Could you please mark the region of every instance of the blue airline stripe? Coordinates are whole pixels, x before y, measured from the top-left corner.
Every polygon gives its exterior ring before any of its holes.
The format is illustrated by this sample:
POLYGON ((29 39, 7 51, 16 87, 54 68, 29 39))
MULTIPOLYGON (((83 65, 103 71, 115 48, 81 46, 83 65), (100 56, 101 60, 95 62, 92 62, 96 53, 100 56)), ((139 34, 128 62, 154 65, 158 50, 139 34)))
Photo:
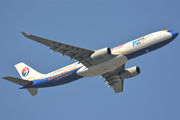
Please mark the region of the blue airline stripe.
POLYGON ((35 88, 48 87, 60 85, 68 83, 74 81, 78 79, 82 78, 84 77, 76 74, 76 72, 82 67, 80 67, 74 70, 61 75, 57 77, 52 78, 52 77, 53 76, 42 79, 38 80, 33 80, 33 85, 27 86, 20 86, 19 89, 28 88, 35 88))

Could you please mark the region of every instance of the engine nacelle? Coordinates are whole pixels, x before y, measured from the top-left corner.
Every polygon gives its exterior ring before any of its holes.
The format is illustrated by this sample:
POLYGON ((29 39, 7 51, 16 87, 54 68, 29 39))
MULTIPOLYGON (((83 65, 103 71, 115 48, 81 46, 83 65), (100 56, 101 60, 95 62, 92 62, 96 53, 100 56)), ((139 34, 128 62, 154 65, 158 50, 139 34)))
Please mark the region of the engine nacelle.
POLYGON ((129 78, 136 76, 140 74, 140 68, 137 66, 133 67, 127 69, 123 72, 120 74, 120 78, 124 79, 129 78))
POLYGON ((92 60, 97 60, 108 57, 110 54, 111 56, 111 51, 109 47, 105 47, 107 48, 100 49, 95 51, 90 57, 92 60))

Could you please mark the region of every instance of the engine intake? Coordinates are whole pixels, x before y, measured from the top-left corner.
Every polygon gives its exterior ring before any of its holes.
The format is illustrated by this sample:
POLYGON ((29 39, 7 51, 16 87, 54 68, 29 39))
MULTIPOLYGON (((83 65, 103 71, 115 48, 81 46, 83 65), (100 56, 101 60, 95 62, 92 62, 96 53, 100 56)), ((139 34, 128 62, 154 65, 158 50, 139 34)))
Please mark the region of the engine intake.
POLYGON ((105 58, 111 55, 111 51, 109 47, 105 47, 107 48, 100 49, 95 51, 90 57, 92 60, 97 60, 105 58))
POLYGON ((140 74, 140 68, 137 66, 133 67, 127 69, 123 72, 120 74, 120 78, 124 79, 129 78, 136 76, 140 74))

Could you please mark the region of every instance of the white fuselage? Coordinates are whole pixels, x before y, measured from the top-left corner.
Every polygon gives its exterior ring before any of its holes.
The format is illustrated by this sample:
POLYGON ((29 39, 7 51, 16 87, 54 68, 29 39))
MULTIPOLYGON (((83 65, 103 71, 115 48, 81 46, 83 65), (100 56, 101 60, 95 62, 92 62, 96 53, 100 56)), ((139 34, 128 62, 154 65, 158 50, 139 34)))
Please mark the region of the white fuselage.
POLYGON ((165 31, 160 31, 152 33, 142 37, 129 42, 116 47, 111 49, 111 52, 115 57, 107 61, 91 66, 87 68, 81 63, 77 62, 62 68, 52 72, 48 74, 45 74, 39 78, 33 78, 34 82, 33 86, 26 86, 26 88, 29 87, 45 87, 59 85, 71 82, 75 80, 79 79, 83 77, 89 77, 101 75, 105 73, 109 72, 115 69, 124 64, 131 59, 136 57, 154 50, 159 48, 167 44, 174 39, 173 34, 167 31, 169 30, 163 30, 165 31))
MULTIPOLYGON (((97 65, 92 66, 88 68, 85 67, 85 66, 78 70, 77 73, 77 74, 85 77, 89 77, 101 75, 114 69, 122 65, 128 61, 128 58, 125 56, 127 55, 140 50, 161 42, 170 39, 172 36, 172 34, 165 31, 159 31, 142 37, 129 42, 119 46, 111 49, 113 55, 119 55, 105 62, 101 63, 97 65)), ((146 52, 150 52, 147 48, 146 52)))
MULTIPOLYGON (((80 63, 77 62, 73 64, 67 66, 57 70, 45 75, 46 76, 42 76, 44 79, 44 77, 49 78, 57 76, 59 73, 59 75, 65 73, 69 71, 69 72, 75 69, 80 68, 76 73, 81 76, 85 77, 89 77, 101 75, 114 69, 120 66, 125 63, 129 60, 127 56, 128 55, 143 49, 147 48, 156 44, 162 42, 171 38, 172 36, 172 34, 166 31, 158 31, 139 38, 129 42, 116 47, 111 49, 113 55, 119 55, 105 62, 96 65, 90 66, 92 67, 87 68, 80 63)), ((146 51, 147 52, 151 52, 147 49, 146 51)))

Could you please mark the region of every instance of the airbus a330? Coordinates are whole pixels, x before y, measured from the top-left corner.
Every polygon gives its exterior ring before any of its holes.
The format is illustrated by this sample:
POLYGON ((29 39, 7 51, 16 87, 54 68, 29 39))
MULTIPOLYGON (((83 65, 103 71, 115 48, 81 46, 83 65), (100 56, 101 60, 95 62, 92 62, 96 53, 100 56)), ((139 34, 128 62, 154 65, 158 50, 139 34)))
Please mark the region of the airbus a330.
POLYGON ((130 78, 136 76, 140 74, 140 68, 137 66, 125 69, 125 64, 130 60, 141 55, 145 54, 162 47, 174 40, 178 36, 178 32, 171 30, 164 30, 155 32, 139 38, 121 45, 111 49, 107 47, 97 50, 92 50, 74 46, 46 39, 22 32, 22 34, 26 37, 42 44, 49 47, 52 51, 52 53, 57 52, 61 53, 61 56, 66 55, 70 57, 69 59, 76 59, 78 62, 72 64, 54 71, 47 74, 42 74, 38 72, 22 62, 15 65, 15 67, 20 75, 22 79, 7 76, 2 78, 20 85, 19 89, 27 89, 30 93, 33 96, 37 94, 38 88, 48 87, 60 85, 64 84, 86 77, 91 77, 101 75, 101 79, 105 78, 104 79, 104 83, 106 80, 106 85, 109 85, 108 88, 112 87, 116 93, 123 92, 124 79, 130 78))

